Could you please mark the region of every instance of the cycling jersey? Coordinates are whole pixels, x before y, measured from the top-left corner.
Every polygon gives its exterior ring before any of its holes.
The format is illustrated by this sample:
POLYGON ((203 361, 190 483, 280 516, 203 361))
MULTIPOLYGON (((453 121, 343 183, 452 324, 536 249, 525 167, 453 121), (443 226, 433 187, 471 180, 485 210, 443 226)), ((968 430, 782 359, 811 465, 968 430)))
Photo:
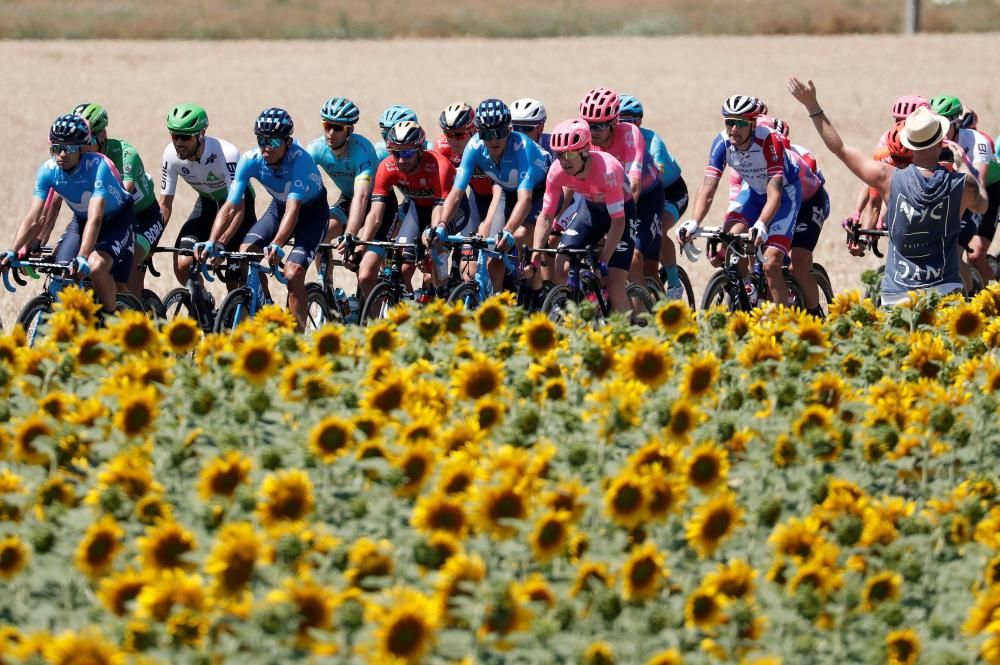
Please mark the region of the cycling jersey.
POLYGON ((135 203, 134 209, 137 214, 143 211, 155 202, 154 187, 153 182, 144 169, 143 163, 136 149, 125 140, 108 138, 104 146, 104 154, 112 160, 120 173, 124 183, 134 182, 135 192, 131 194, 135 203))
POLYGON ((661 173, 661 178, 665 188, 675 182, 681 175, 681 168, 668 150, 662 138, 654 130, 646 128, 640 128, 641 133, 646 142, 647 150, 652 157, 657 170, 661 173))
POLYGON ((245 152, 239 159, 227 199, 229 203, 236 205, 242 200, 251 177, 257 179, 272 196, 276 200, 283 203, 293 199, 299 200, 303 205, 311 202, 325 193, 319 172, 313 159, 297 141, 293 140, 281 162, 273 167, 267 164, 259 148, 245 152))
POLYGON ((232 182, 240 154, 237 148, 227 141, 212 137, 204 137, 201 159, 184 160, 179 158, 172 142, 166 145, 163 154, 163 163, 161 171, 161 194, 169 196, 175 195, 178 176, 198 192, 199 196, 205 197, 221 203, 226 199, 228 189, 232 182))
POLYGON ((558 161, 551 166, 546 178, 545 191, 541 213, 550 218, 556 213, 561 199, 562 187, 567 187, 580 194, 587 202, 605 205, 611 219, 624 219, 624 202, 626 198, 631 198, 623 167, 615 158, 606 153, 591 152, 586 174, 581 178, 567 173, 558 161))
POLYGON ((537 143, 544 153, 548 156, 550 164, 558 160, 555 153, 551 147, 551 134, 547 133, 543 133, 539 137, 540 139, 537 143))
POLYGON ((1000 135, 995 143, 995 152, 988 168, 986 181, 987 185, 990 185, 1000 181, 1000 135))
POLYGON ((83 220, 87 220, 89 202, 92 197, 104 198, 105 202, 104 217, 110 217, 116 214, 131 197, 124 189, 103 155, 96 153, 81 153, 80 162, 73 170, 65 171, 57 165, 55 159, 51 158, 42 164, 37 172, 33 197, 45 201, 51 188, 59 194, 76 216, 83 220))
MULTIPOLYGON (((475 193, 481 195, 488 195, 492 194, 492 188, 493 184, 489 177, 480 169, 476 169, 471 178, 470 185, 475 193)), ((448 142, 444 134, 441 134, 437 140, 435 151, 446 157, 453 166, 457 169, 461 163, 462 155, 454 152, 448 142)))
POLYGON ((431 207, 443 203, 455 181, 455 169, 445 157, 435 151, 422 151, 418 165, 414 173, 405 173, 399 169, 395 157, 391 156, 381 162, 376 172, 372 198, 372 202, 384 202, 387 197, 391 196, 393 186, 397 187, 418 206, 431 207))
POLYGON ((485 144, 478 135, 472 137, 464 150, 459 168, 457 170, 454 186, 460 190, 465 190, 477 168, 483 172, 494 182, 500 185, 504 191, 511 193, 522 190, 533 190, 544 182, 548 163, 539 145, 520 132, 512 132, 509 136, 503 153, 498 163, 491 157, 485 144))
MULTIPOLYGON (((643 168, 645 160, 646 144, 639 127, 633 124, 617 122, 612 130, 610 142, 607 148, 603 148, 593 143, 591 151, 607 152, 616 158, 622 165, 629 179, 643 179, 643 168)), ((652 164, 651 156, 648 161, 652 164)), ((657 172, 656 177, 660 177, 657 172)))
POLYGON ((991 160, 993 153, 990 139, 978 131, 970 129, 958 129, 955 140, 962 148, 972 163, 974 173, 978 174, 980 169, 988 165, 991 160))
POLYGON ((356 186, 373 180, 378 163, 374 147, 368 139, 358 134, 351 134, 348 138, 343 156, 337 156, 323 137, 317 138, 310 142, 307 149, 319 168, 325 171, 343 195, 352 197, 356 186))
POLYGON ((727 165, 739 174, 753 192, 760 195, 766 195, 768 181, 775 176, 784 176, 786 184, 798 180, 800 176, 796 163, 791 159, 786 158, 786 150, 781 135, 762 125, 755 127, 748 149, 744 151, 738 150, 728 139, 725 133, 721 132, 714 138, 710 151, 709 161, 705 173, 705 177, 720 179, 724 170, 727 165))

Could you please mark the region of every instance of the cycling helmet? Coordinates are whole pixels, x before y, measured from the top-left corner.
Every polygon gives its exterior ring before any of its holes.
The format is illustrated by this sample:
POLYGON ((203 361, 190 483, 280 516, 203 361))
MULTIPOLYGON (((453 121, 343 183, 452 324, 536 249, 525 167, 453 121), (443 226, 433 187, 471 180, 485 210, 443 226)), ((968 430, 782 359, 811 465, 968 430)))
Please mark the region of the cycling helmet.
POLYGON ((560 153, 568 151, 588 150, 591 146, 591 133, 588 123, 578 118, 560 122, 552 132, 550 140, 550 148, 555 152, 560 153))
POLYGON ((919 107, 929 107, 929 103, 927 99, 922 96, 916 95, 899 96, 895 101, 891 109, 891 113, 896 120, 902 120, 919 107))
POLYGON ((644 112, 643 106, 640 101, 633 96, 628 94, 620 94, 620 115, 625 116, 643 117, 644 112))
POLYGON ((255 135, 278 138, 290 138, 294 129, 294 125, 291 117, 288 112, 281 108, 271 107, 262 111, 256 120, 254 129, 255 135))
POLYGON ((784 120, 777 118, 771 118, 771 128, 776 132, 787 138, 789 137, 789 128, 788 124, 784 120))
POLYGON ((474 112, 470 105, 463 103, 453 103, 446 107, 441 113, 439 117, 439 124, 442 130, 462 130, 471 128, 474 123, 474 112))
POLYGON ((931 111, 949 120, 955 119, 959 117, 963 110, 962 104, 958 97, 947 95, 943 95, 932 98, 930 102, 931 111))
POLYGON ((83 118, 88 122, 91 132, 96 134, 105 129, 108 123, 108 115, 103 106, 93 103, 81 103, 74 108, 72 113, 83 118))
POLYGON ((725 100, 721 108, 721 113, 723 117, 755 118, 759 115, 765 115, 766 106, 755 97, 747 95, 734 95, 725 100))
POLYGON ((60 116, 53 121, 49 131, 49 142, 54 143, 80 145, 86 145, 90 143, 90 129, 86 120, 81 115, 68 114, 60 116))
POLYGON ((208 127, 208 117, 204 108, 195 104, 185 103, 174 106, 167 115, 166 126, 169 132, 181 134, 195 134, 208 127))
POLYGON ((963 113, 960 119, 960 126, 964 129, 971 129, 976 130, 978 123, 978 116, 974 110, 968 107, 964 107, 963 113))
POLYGON ((765 102, 757 97, 756 101, 757 111, 758 114, 767 115, 768 113, 768 108, 765 102))
POLYGON ((617 120, 620 112, 620 97, 616 91, 600 87, 588 92, 580 103, 580 117, 589 123, 610 122, 617 120))
POLYGON ((512 119, 511 112, 508 106, 502 101, 498 99, 492 98, 481 101, 476 110, 474 120, 475 125, 478 130, 485 130, 505 128, 511 125, 512 119))
POLYGON ((518 124, 533 125, 539 125, 545 122, 547 118, 546 110, 543 104, 538 100, 531 98, 522 98, 513 102, 510 107, 510 111, 513 122, 518 124))
POLYGON ((353 125, 358 122, 360 115, 360 110, 352 101, 344 97, 333 97, 325 101, 321 109, 321 116, 323 120, 344 125, 353 125))
POLYGON ((400 105, 393 105, 384 110, 380 117, 379 122, 380 129, 384 132, 391 128, 397 123, 407 121, 416 123, 418 120, 416 113, 408 107, 400 105))
POLYGON ((411 121, 403 121, 392 126, 388 131, 386 138, 386 147, 392 150, 397 150, 410 148, 421 149, 425 147, 426 136, 425 132, 418 123, 411 121))
POLYGON ((913 155, 913 151, 902 143, 900 139, 900 135, 905 126, 905 122, 901 120, 894 125, 889 131, 886 138, 886 144, 892 158, 895 160, 903 161, 909 163, 912 159, 913 155))

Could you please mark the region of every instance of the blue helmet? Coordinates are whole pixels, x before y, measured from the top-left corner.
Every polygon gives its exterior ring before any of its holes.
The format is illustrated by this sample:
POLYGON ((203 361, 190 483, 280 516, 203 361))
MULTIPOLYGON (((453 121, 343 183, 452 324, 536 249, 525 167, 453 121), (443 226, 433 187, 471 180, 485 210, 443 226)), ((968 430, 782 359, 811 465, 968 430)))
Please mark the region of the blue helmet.
POLYGON ((379 119, 379 125, 383 133, 399 122, 418 122, 417 114, 410 108, 402 105, 393 105, 384 110, 379 119))
POLYGON ((77 145, 86 145, 90 143, 91 134, 89 126, 86 120, 78 115, 67 114, 60 116, 53 121, 49 131, 49 139, 51 143, 57 143, 77 145))
POLYGON ((294 124, 289 113, 281 108, 272 107, 266 109, 260 113, 255 123, 254 131, 256 135, 260 136, 288 138, 293 134, 294 124))
POLYGON ((643 116, 644 110, 641 102, 633 96, 628 94, 620 94, 620 115, 627 116, 643 116))
POLYGON ((344 97, 334 97, 327 100, 323 105, 321 111, 321 119, 331 122, 347 125, 353 125, 357 123, 360 117, 360 110, 352 101, 344 97))
POLYGON ((498 129, 510 126, 512 119, 510 110, 504 102, 498 99, 486 99, 479 104, 476 110, 474 121, 478 130, 498 129))

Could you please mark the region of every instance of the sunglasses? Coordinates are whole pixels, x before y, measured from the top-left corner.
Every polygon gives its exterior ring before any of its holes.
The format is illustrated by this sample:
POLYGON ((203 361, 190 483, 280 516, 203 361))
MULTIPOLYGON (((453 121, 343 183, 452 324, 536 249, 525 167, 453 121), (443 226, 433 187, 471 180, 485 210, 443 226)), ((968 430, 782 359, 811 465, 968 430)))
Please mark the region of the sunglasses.
POLYGON ((478 132, 479 137, 483 140, 503 139, 509 136, 512 130, 510 126, 491 129, 480 129, 478 132))
POLYGON ((172 141, 186 142, 197 138, 192 134, 184 134, 172 133, 170 134, 172 141))
POLYGON ((73 154, 79 152, 83 146, 76 144, 50 144, 50 155, 57 155, 63 152, 69 154, 73 154))
POLYGON ((324 122, 323 126, 325 130, 329 130, 337 132, 344 132, 348 130, 348 127, 349 126, 335 123, 324 122))
POLYGON ((452 139, 461 140, 469 137, 473 133, 468 130, 463 130, 461 131, 445 131, 444 133, 446 137, 452 139))
POLYGON ((390 154, 394 156, 397 159, 410 159, 416 157, 419 151, 416 149, 406 149, 404 150, 389 150, 390 154))
POLYGON ((536 129, 539 125, 517 125, 513 125, 513 130, 517 132, 524 133, 530 133, 536 129))
POLYGON ((260 148, 279 148, 285 141, 283 138, 275 137, 257 136, 257 143, 260 148))
POLYGON ((557 158, 561 161, 566 161, 576 159, 582 156, 582 151, 576 150, 569 150, 565 151, 556 153, 557 158))
POLYGON ((753 124, 751 120, 729 118, 724 121, 726 127, 743 128, 749 127, 753 124))
POLYGON ((609 128, 611 124, 610 122, 600 122, 598 123, 588 123, 591 131, 603 131, 609 128))

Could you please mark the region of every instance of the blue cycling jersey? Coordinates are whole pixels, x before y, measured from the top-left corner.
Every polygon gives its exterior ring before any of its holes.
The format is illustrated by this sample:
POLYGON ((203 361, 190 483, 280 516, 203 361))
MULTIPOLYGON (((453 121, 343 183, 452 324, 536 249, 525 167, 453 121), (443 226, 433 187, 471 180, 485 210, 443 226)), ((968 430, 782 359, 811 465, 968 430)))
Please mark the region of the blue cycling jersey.
POLYGON ((344 156, 337 156, 322 137, 314 139, 306 149, 316 163, 330 178, 344 196, 353 197, 355 185, 365 181, 372 182, 379 162, 372 144, 366 137, 352 133, 347 142, 344 156))
POLYGON ((513 193, 520 190, 532 190, 544 183, 548 165, 548 158, 536 143, 520 132, 511 132, 499 163, 494 162, 485 144, 478 135, 471 138, 464 150, 454 184, 454 189, 465 190, 477 167, 505 191, 513 193))
POLYGON ((661 180, 665 186, 672 184, 681 176, 681 169, 674 158, 668 150, 661 136, 652 129, 644 128, 639 128, 646 141, 647 150, 652 156, 654 162, 657 167, 662 173, 661 180))
MULTIPOLYGON (((389 156, 389 152, 387 147, 385 141, 379 141, 373 145, 375 151, 378 164, 389 156)), ((433 150, 435 145, 428 139, 425 142, 425 150, 433 150)))
POLYGON ((50 189, 54 189, 80 219, 87 219, 89 201, 94 197, 105 199, 104 216, 109 217, 117 213, 131 196, 126 192, 103 156, 97 153, 82 153, 80 162, 73 170, 65 171, 57 165, 55 159, 51 158, 42 164, 37 173, 33 196, 44 201, 47 197, 50 189))
POLYGON ((315 162, 308 152, 294 139, 281 162, 275 167, 268 165, 265 161, 259 148, 246 152, 240 157, 226 201, 234 205, 241 203, 251 176, 259 181, 277 202, 284 203, 291 199, 297 199, 303 204, 310 203, 322 194, 323 190, 321 177, 315 162))

